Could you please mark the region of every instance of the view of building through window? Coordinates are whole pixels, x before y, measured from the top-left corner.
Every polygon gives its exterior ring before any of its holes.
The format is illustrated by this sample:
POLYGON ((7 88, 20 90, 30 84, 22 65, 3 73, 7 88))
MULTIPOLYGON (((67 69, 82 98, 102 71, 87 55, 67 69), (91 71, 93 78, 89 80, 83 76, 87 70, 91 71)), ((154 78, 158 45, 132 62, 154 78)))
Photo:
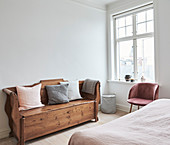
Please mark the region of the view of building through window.
POLYGON ((155 77, 154 76, 154 30, 153 9, 151 8, 147 8, 144 10, 140 10, 126 15, 126 14, 115 17, 112 18, 114 18, 115 30, 116 37, 115 38, 115 51, 116 57, 115 55, 116 61, 115 60, 116 70, 116 75, 117 79, 121 80, 124 79, 125 75, 130 75, 137 80, 140 80, 143 75, 147 80, 152 81, 154 81, 155 77))

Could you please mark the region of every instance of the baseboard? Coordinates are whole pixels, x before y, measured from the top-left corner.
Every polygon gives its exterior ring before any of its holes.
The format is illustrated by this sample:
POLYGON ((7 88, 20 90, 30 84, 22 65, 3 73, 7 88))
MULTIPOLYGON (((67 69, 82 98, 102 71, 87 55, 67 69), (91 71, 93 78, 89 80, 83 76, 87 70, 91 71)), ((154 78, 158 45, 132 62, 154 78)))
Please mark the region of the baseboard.
MULTIPOLYGON (((130 106, 131 105, 125 106, 127 105, 117 104, 116 106, 118 110, 124 111, 125 112, 129 112, 130 106)), ((134 106, 133 107, 132 112, 136 110, 137 110, 137 106, 132 105, 134 106)))
POLYGON ((117 110, 119 110, 123 111, 128 112, 129 108, 129 107, 121 104, 117 104, 116 106, 117 110))
MULTIPOLYGON (((131 105, 125 106, 127 105, 117 104, 116 105, 116 109, 119 110, 126 112, 129 112, 130 106, 131 105)), ((101 104, 99 104, 98 109, 100 112, 101 110, 101 104)), ((132 110, 132 112, 138 109, 134 106, 132 110)))
POLYGON ((2 139, 8 137, 9 135, 10 130, 6 129, 4 130, 0 130, 0 139, 2 139))

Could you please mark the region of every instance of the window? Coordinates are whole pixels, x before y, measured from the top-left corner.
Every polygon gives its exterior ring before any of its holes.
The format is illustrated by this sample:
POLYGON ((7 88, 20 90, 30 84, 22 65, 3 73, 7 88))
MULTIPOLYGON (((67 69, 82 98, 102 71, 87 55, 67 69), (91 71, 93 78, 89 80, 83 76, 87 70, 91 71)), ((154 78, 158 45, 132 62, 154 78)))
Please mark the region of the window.
POLYGON ((148 81, 153 81, 155 80, 154 73, 154 27, 153 10, 152 6, 146 6, 148 7, 144 7, 118 15, 113 16, 114 28, 115 60, 115 66, 116 70, 115 75, 115 79, 120 80, 124 80, 125 75, 129 74, 130 75, 135 79, 139 81, 143 75, 148 81))

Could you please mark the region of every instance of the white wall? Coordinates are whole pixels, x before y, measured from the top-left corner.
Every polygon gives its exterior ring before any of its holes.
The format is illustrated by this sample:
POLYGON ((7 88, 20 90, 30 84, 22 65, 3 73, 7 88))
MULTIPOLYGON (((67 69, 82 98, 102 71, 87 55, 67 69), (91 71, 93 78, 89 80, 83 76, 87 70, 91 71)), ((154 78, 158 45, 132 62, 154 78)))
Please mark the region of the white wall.
MULTIPOLYGON (((155 35, 156 65, 156 81, 159 83, 160 87, 160 98, 170 98, 170 76, 169 78, 170 70, 170 64, 169 66, 170 58, 169 56, 170 52, 170 47, 169 49, 170 43, 170 39, 169 35, 170 31, 170 19, 169 15, 170 11, 169 7, 170 5, 170 1, 168 0, 155 0, 153 1, 154 5, 155 25, 155 35)), ((117 98, 117 107, 122 110, 129 111, 129 106, 130 106, 127 102, 128 94, 130 89, 133 85, 134 84, 124 83, 120 83, 112 81, 107 82, 108 88, 108 93, 113 94, 111 93, 116 93, 117 98)), ((149 0, 128 0, 130 1, 126 1, 126 3, 120 2, 118 2, 114 5, 109 5, 108 8, 108 20, 110 23, 110 15, 115 13, 124 11, 134 7, 142 5, 151 1, 149 0)), ((108 56, 108 67, 111 68, 112 63, 111 65, 110 61, 111 57, 110 55, 108 56)), ((111 54, 110 50, 111 46, 111 42, 109 38, 108 41, 109 46, 108 49, 109 54, 110 54, 111 54)), ((109 22, 108 31, 109 32, 108 37, 110 38, 110 24, 109 22)), ((112 76, 109 73, 108 76, 112 76)), ((110 69, 109 72, 112 73, 110 69)))
POLYGON ((160 93, 160 97, 163 98, 169 98, 170 100, 170 76, 169 78, 170 72, 170 34, 170 15, 169 17, 170 11, 170 1, 168 0, 154 0, 155 6, 155 13, 157 20, 157 39, 156 39, 159 50, 158 61, 159 59, 159 83, 161 86, 160 93))
MULTIPOLYGON (((27 0, 1 0, 0 3, 0 77, 0 89, 11 86, 30 84, 37 82, 41 79, 59 78, 63 78, 71 80, 76 79, 86 79, 84 78, 100 79, 104 86, 107 74, 106 41, 106 12, 93 8, 92 8, 75 3, 68 0, 27 0)), ((0 122, 0 138, 7 136, 9 130, 7 117, 4 110, 4 106, 6 97, 0 90, 0 113, 1 117, 0 122)))

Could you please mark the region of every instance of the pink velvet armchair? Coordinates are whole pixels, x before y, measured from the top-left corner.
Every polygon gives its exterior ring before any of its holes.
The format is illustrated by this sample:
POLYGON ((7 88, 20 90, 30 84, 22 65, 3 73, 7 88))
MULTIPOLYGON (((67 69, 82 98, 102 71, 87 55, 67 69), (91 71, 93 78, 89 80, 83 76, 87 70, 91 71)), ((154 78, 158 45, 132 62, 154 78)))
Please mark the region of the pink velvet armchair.
POLYGON ((132 109, 133 104, 134 105, 138 105, 138 110, 139 108, 139 106, 144 106, 148 104, 154 100, 158 99, 159 90, 159 86, 158 84, 150 83, 139 83, 137 84, 136 84, 130 89, 128 98, 127 102, 131 104, 130 111, 131 113, 132 109))

